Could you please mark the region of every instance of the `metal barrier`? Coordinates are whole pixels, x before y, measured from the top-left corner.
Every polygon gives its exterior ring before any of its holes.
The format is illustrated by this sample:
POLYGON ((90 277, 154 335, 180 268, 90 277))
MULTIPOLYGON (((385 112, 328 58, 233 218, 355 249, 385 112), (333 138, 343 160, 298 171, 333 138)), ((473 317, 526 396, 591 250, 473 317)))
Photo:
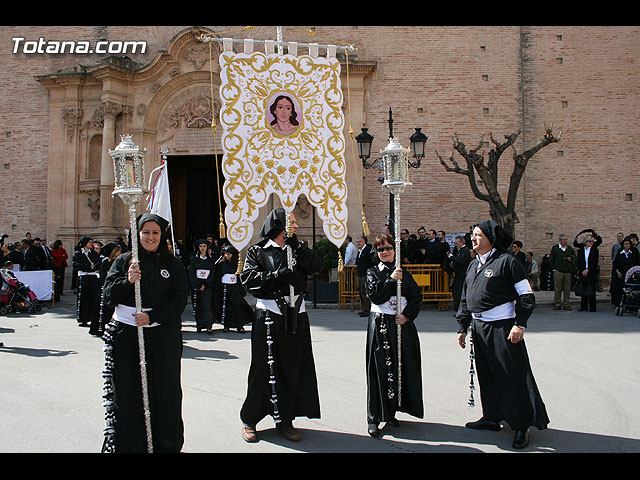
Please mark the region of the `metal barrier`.
POLYGON ((351 303, 351 311, 354 311, 354 302, 357 302, 360 311, 362 307, 359 294, 357 269, 355 265, 345 265, 343 269, 339 274, 339 296, 338 300, 340 309, 346 308, 347 301, 351 303))
MULTIPOLYGON (((403 266, 414 278, 423 292, 423 302, 438 302, 438 306, 439 310, 449 310, 448 302, 452 300, 452 295, 449 284, 449 275, 441 269, 440 265, 436 264, 408 264, 403 266)), ((357 270, 354 265, 347 265, 339 275, 339 308, 346 308, 347 303, 351 302, 351 310, 354 311, 354 301, 361 307, 359 295, 357 270)))

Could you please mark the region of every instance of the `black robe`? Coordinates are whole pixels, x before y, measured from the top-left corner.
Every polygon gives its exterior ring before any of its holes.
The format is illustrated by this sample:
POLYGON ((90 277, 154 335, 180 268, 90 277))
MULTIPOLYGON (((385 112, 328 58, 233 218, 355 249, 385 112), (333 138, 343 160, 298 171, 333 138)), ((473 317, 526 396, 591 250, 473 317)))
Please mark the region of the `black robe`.
POLYGON ((525 328, 535 306, 535 297, 531 292, 519 295, 513 285, 527 278, 524 267, 515 257, 502 249, 497 249, 477 272, 478 256, 471 261, 468 268, 457 318, 459 324, 458 333, 466 332, 470 324, 472 328, 471 342, 480 389, 483 417, 496 422, 506 421, 513 430, 523 430, 533 425, 539 429, 547 428, 549 418, 534 378, 524 340, 514 344, 506 338, 514 324, 525 328), (511 301, 515 301, 515 318, 489 321, 473 318, 472 313, 481 313, 511 301))
MULTIPOLYGON (((269 414, 277 424, 288 425, 296 417, 320 418, 320 411, 316 372, 312 349, 309 319, 307 313, 298 313, 297 319, 257 308, 252 321, 251 340, 251 362, 248 377, 247 395, 240 412, 240 418, 245 424, 254 425, 269 414)), ((281 272, 287 265, 286 250, 271 245, 263 249, 269 240, 265 239, 249 248, 240 278, 248 292, 258 299, 273 300, 282 303, 283 296, 289 296, 289 284, 285 284, 281 277, 281 272)), ((302 243, 294 254, 296 261, 295 269, 295 293, 301 301, 306 287, 307 277, 320 271, 321 260, 318 254, 302 243)))
POLYGON ((238 275, 236 275, 237 265, 235 266, 229 261, 222 258, 216 264, 214 269, 215 287, 215 304, 217 308, 217 316, 221 321, 225 328, 240 328, 252 322, 253 316, 253 310, 244 298, 246 293, 245 289, 241 283, 238 275), (222 280, 226 274, 236 276, 236 283, 227 283, 222 280))
POLYGON ((86 255, 82 249, 75 251, 72 257, 72 264, 78 275, 78 285, 76 317, 77 323, 81 325, 89 325, 89 333, 93 335, 98 335, 100 323, 100 310, 101 280, 99 276, 101 261, 100 257, 93 249, 89 249, 86 255))
POLYGON ((214 316, 212 306, 212 298, 214 294, 215 285, 214 270, 214 260, 208 256, 203 259, 197 252, 191 259, 188 275, 189 284, 193 291, 194 307, 197 330, 210 330, 214 322, 214 316), (207 278, 198 278, 198 270, 206 272, 207 278), (200 291, 201 286, 204 286, 204 290, 200 291))
MULTIPOLYGON (((186 304, 188 293, 188 285, 183 266, 179 259, 169 254, 162 256, 141 251, 139 262, 142 277, 140 281, 142 307, 153 309, 148 312, 151 326, 143 327, 154 452, 180 452, 184 441, 184 430, 182 417, 181 361, 182 349, 181 316, 186 304)), ((113 392, 107 401, 113 401, 113 426, 109 424, 109 412, 106 419, 113 431, 105 431, 105 441, 102 451, 129 452, 146 452, 146 433, 143 407, 137 327, 113 320, 107 326, 103 338, 110 351, 105 375, 111 375, 113 392)), ((105 304, 114 308, 120 304, 135 308, 134 286, 127 281, 127 273, 131 256, 130 252, 117 257, 106 279, 104 289, 105 304)))
POLYGON ((104 297, 104 285, 109 271, 114 262, 108 257, 102 258, 100 269, 100 300, 99 323, 100 326, 99 331, 100 336, 104 331, 105 326, 109 323, 114 312, 114 308, 105 304, 104 297))
POLYGON ((367 271, 366 292, 373 305, 369 317, 366 346, 367 404, 367 420, 370 425, 392 420, 398 410, 422 419, 424 413, 423 402, 420 343, 414 322, 420 311, 422 300, 422 292, 409 272, 403 269, 401 292, 408 302, 402 312, 409 321, 401 326, 401 356, 402 370, 401 383, 402 387, 400 405, 398 405, 398 364, 397 325, 395 321, 395 315, 376 312, 376 305, 381 305, 397 295, 397 282, 389 278, 395 268, 395 264, 378 263, 367 271))

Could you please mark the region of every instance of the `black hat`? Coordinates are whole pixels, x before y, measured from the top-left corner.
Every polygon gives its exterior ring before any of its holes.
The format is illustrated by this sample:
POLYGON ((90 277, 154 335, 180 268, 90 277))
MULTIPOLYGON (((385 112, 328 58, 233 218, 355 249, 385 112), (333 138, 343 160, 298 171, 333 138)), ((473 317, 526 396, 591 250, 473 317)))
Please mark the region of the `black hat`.
POLYGON ((144 213, 137 217, 138 230, 141 230, 144 224, 149 221, 153 221, 159 225, 163 233, 165 232, 169 224, 167 220, 160 216, 155 214, 149 213, 144 213))
POLYGON ((225 253, 229 253, 234 254, 234 255, 239 253, 237 249, 232 245, 228 244, 227 244, 222 248, 222 252, 225 253))
POLYGON ((88 242, 93 238, 88 236, 83 236, 78 242, 76 245, 76 248, 79 249, 84 248, 88 242))
POLYGON ((260 235, 264 238, 268 238, 272 239, 285 230, 286 226, 286 211, 282 208, 275 209, 268 215, 263 224, 260 231, 260 235))
POLYGON ((100 254, 106 256, 104 257, 109 257, 115 248, 117 247, 121 248, 121 246, 119 243, 114 241, 115 242, 109 242, 103 246, 100 250, 100 254))
POLYGON ((512 245, 513 239, 504 229, 503 227, 493 220, 485 220, 478 223, 476 226, 481 229, 492 245, 497 248, 508 249, 512 245))

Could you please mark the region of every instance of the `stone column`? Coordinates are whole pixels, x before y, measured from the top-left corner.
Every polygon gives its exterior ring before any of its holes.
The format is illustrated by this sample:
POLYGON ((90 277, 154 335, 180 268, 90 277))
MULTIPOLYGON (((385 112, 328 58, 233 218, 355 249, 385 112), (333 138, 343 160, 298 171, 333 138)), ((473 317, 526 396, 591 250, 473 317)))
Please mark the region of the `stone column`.
POLYGON ((114 200, 112 194, 114 187, 114 175, 112 158, 109 154, 109 150, 114 149, 118 142, 115 137, 116 133, 116 124, 115 119, 118 114, 122 112, 122 106, 111 102, 105 102, 102 104, 103 114, 103 132, 102 155, 100 185, 100 209, 99 232, 105 235, 110 235, 114 230, 114 221, 113 204, 114 200))

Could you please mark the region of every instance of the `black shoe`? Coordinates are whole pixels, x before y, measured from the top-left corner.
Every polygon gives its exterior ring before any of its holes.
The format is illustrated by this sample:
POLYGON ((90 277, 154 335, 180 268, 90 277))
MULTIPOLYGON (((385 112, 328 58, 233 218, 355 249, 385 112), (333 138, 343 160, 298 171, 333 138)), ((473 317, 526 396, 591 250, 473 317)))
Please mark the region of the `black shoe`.
POLYGON ((468 428, 480 430, 485 430, 500 431, 501 427, 500 423, 482 418, 477 421, 473 422, 469 422, 465 424, 465 427, 468 428))
POLYGON ((368 432, 371 437, 376 438, 379 436, 379 432, 378 425, 376 424, 368 424, 368 432))
POLYGON ((366 312, 363 312, 359 313, 359 316, 362 317, 368 317, 369 315, 370 314, 366 312))
POLYGON ((517 430, 514 437, 513 444, 513 448, 517 449, 521 449, 527 446, 529 442, 529 430, 528 428, 525 430, 517 430))
POLYGON ((399 427, 400 425, 399 421, 398 421, 395 417, 393 418, 387 422, 395 427, 399 427))

